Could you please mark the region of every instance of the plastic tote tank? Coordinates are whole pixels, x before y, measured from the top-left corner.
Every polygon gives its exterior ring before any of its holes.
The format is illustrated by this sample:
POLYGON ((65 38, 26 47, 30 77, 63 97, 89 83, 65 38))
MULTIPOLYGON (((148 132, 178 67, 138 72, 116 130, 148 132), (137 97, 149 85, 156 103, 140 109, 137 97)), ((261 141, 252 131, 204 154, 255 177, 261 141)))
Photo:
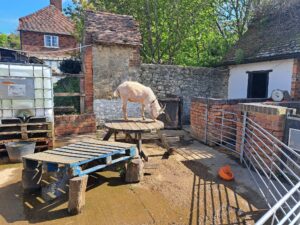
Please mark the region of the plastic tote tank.
POLYGON ((53 95, 52 76, 50 67, 38 64, 22 64, 0 63, 0 119, 16 117, 18 113, 22 110, 30 111, 31 115, 37 117, 46 117, 49 122, 53 122, 54 117, 53 112, 53 95))

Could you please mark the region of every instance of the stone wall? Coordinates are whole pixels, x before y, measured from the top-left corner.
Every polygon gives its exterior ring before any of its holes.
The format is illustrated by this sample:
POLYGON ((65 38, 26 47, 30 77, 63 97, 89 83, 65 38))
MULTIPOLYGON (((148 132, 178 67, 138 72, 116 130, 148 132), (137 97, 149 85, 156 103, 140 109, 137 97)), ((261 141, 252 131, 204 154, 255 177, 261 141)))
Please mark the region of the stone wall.
MULTIPOLYGON (((142 64, 139 74, 135 69, 133 74, 121 73, 123 63, 119 62, 120 65, 112 65, 114 73, 110 72, 108 77, 100 68, 106 68, 104 62, 95 62, 94 58, 93 69, 94 67, 94 96, 93 107, 99 124, 103 123, 105 120, 122 118, 121 101, 112 99, 112 94, 116 87, 125 80, 136 80, 145 85, 151 87, 158 98, 163 98, 168 96, 166 95, 177 95, 183 97, 184 104, 183 121, 185 124, 189 123, 190 117, 190 110, 191 98, 200 96, 215 97, 227 97, 228 75, 228 71, 219 69, 209 68, 186 67, 163 65, 156 65, 142 64)), ((129 117, 140 117, 140 109, 138 104, 129 104, 128 107, 129 117)), ((107 59, 103 61, 111 61, 107 59)))
MULTIPOLYGON (((116 45, 109 46, 101 45, 95 45, 92 47, 88 48, 83 52, 85 77, 86 107, 87 112, 94 112, 97 117, 97 122, 101 124, 108 119, 119 119, 122 115, 121 106, 121 102, 113 99, 113 92, 121 82, 130 80, 134 81, 138 81, 147 86, 151 87, 158 98, 163 98, 169 95, 175 95, 182 96, 184 102, 183 123, 189 123, 190 106, 192 97, 204 96, 205 97, 226 97, 228 84, 228 70, 209 68, 186 67, 163 65, 158 65, 140 64, 139 47, 116 45)), ((135 117, 140 117, 140 110, 138 104, 129 105, 130 116, 135 117)))
MULTIPOLYGON (((104 124, 105 121, 110 120, 123 118, 122 107, 122 103, 120 99, 95 99, 94 102, 94 112, 96 116, 98 125, 99 124, 104 124)), ((127 110, 128 114, 129 117, 134 118, 141 117, 140 110, 140 104, 135 103, 131 103, 129 102, 127 106, 127 110)))
POLYGON ((91 133, 96 132, 96 119, 94 114, 83 114, 81 115, 67 115, 55 116, 55 126, 54 124, 55 130, 55 136, 57 137, 66 136, 64 135, 80 134, 91 133))
POLYGON ((139 54, 139 48, 137 47, 126 46, 118 45, 106 46, 102 45, 93 46, 92 56, 93 64, 93 77, 94 99, 108 99, 112 97, 113 92, 117 87, 121 83, 128 80, 136 80, 139 72, 140 63, 139 54))
POLYGON ((228 70, 211 68, 191 67, 187 67, 164 65, 156 65, 142 64, 141 68, 141 72, 139 75, 139 81, 145 85, 151 87, 152 89, 159 98, 163 98, 169 95, 177 95, 183 97, 183 122, 188 123, 190 119, 190 106, 192 97, 205 97, 222 98, 227 97, 228 83, 228 70))

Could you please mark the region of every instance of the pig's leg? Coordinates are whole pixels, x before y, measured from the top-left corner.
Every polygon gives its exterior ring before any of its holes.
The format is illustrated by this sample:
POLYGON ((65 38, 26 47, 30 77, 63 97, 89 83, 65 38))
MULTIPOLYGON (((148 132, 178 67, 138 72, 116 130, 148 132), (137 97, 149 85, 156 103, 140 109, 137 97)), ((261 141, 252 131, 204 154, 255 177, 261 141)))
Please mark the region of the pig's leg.
POLYGON ((123 116, 126 121, 128 120, 127 107, 127 100, 123 100, 122 98, 122 104, 123 116))
POLYGON ((145 105, 143 104, 141 104, 141 115, 143 120, 145 120, 145 114, 144 113, 145 109, 145 105))

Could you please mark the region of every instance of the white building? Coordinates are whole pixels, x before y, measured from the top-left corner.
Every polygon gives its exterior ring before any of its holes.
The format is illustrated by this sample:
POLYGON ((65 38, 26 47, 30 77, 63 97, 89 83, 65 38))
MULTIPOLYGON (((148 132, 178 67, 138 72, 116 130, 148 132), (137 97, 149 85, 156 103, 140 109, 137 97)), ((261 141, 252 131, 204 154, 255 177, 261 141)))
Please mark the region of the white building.
POLYGON ((300 25, 300 3, 295 3, 297 4, 279 13, 274 13, 263 19, 254 21, 245 34, 230 51, 225 58, 224 65, 229 66, 230 74, 228 92, 229 99, 238 98, 265 98, 269 97, 274 89, 286 90, 295 98, 300 98, 300 92, 298 90, 300 86, 300 25))

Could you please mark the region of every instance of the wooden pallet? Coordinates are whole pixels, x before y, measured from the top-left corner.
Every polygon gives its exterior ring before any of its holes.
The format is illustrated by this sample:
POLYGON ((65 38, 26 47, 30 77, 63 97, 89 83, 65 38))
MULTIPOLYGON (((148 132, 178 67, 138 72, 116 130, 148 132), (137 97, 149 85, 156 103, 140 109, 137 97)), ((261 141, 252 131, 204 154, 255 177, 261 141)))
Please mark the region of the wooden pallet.
MULTIPOLYGON (((52 148, 53 146, 53 139, 51 138, 29 138, 25 141, 31 141, 36 142, 35 152, 39 152, 47 150, 52 148)), ((0 140, 0 153, 2 152, 6 152, 6 150, 5 143, 14 142, 23 141, 20 139, 10 139, 6 140, 0 140)))
POLYGON ((4 144, 9 142, 24 141, 32 141, 36 142, 36 152, 49 149, 53 144, 53 131, 52 126, 54 125, 50 122, 47 122, 47 119, 44 117, 34 117, 30 118, 28 122, 22 123, 20 119, 16 118, 6 119, 0 119, 0 152, 6 151, 4 144))
POLYGON ((103 169, 108 166, 122 161, 126 161, 136 156, 136 147, 135 145, 117 142, 110 142, 104 141, 90 140, 80 142, 63 147, 45 151, 40 153, 33 154, 23 157, 24 160, 29 162, 34 161, 48 165, 48 167, 57 168, 61 165, 67 166, 71 171, 73 176, 83 176, 91 173, 98 170, 103 169), (96 162, 91 166, 87 165, 92 162, 96 162))
MULTIPOLYGON (((92 139, 87 140, 56 149, 29 155, 23 156, 22 184, 24 192, 29 192, 42 189, 42 193, 47 193, 50 191, 53 195, 53 189, 56 196, 58 188, 63 189, 67 183, 69 185, 69 191, 68 212, 72 214, 77 214, 81 212, 83 207, 85 204, 85 193, 87 185, 88 175, 93 172, 103 169, 119 162, 124 162, 132 160, 127 166, 126 173, 130 174, 134 178, 143 173, 143 165, 137 167, 134 161, 137 161, 137 159, 133 159, 136 155, 136 145, 117 142, 99 141, 92 139), (57 181, 54 185, 50 183, 45 186, 41 185, 42 174, 51 175, 56 174, 57 181)), ((133 182, 137 182, 137 180, 133 180, 133 182)), ((140 158, 138 161, 141 162, 140 158)))

